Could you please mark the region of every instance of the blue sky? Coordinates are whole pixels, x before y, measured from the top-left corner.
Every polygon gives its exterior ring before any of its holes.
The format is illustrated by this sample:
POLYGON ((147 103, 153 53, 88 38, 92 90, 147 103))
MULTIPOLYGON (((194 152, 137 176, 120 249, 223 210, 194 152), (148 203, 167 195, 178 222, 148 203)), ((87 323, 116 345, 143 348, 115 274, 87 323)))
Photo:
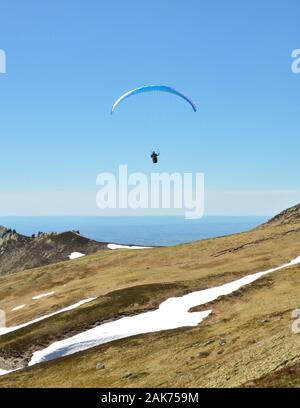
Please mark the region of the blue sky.
POLYGON ((22 193, 25 201, 29 194, 61 192, 67 196, 68 192, 96 191, 95 182, 98 172, 114 170, 121 163, 128 164, 130 171, 151 172, 149 149, 159 147, 161 152, 160 171, 200 171, 205 173, 206 189, 218 195, 209 201, 208 213, 225 214, 221 199, 233 191, 233 196, 247 197, 247 206, 232 198, 231 213, 268 214, 300 201, 299 174, 299 150, 300 76, 291 72, 291 50, 300 47, 299 0, 280 1, 200 0, 133 1, 65 0, 40 1, 2 0, 0 7, 0 48, 7 53, 7 75, 0 74, 0 125, 1 157, 0 164, 2 204, 1 215, 9 211, 11 199, 17 194, 21 203, 13 206, 16 213, 22 214, 22 193), (172 85, 188 94, 199 106, 196 114, 182 101, 171 95, 155 94, 131 98, 111 117, 109 111, 114 100, 124 92, 137 86, 153 83, 172 85))

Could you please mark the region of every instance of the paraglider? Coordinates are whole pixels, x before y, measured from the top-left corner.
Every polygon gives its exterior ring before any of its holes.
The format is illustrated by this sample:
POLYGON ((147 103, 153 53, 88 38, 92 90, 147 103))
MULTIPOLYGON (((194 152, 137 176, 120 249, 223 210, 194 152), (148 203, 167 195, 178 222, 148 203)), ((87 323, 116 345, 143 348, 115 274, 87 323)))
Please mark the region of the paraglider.
MULTIPOLYGON (((174 88, 169 86, 163 85, 149 85, 147 86, 143 86, 129 91, 124 94, 117 99, 113 105, 111 109, 111 114, 113 114, 118 106, 125 100, 131 96, 140 94, 148 92, 164 92, 172 94, 177 96, 186 101, 192 108, 195 113, 197 110, 195 103, 189 98, 185 95, 174 88)), ((158 163, 158 159, 159 153, 153 150, 150 156, 154 164, 158 163)))
POLYGON ((150 85, 146 86, 143 86, 132 90, 127 92, 120 97, 116 101, 113 105, 111 111, 112 115, 120 103, 129 97, 133 95, 141 94, 147 92, 152 92, 156 91, 161 92, 165 92, 176 95, 188 102, 194 111, 195 113, 197 110, 196 106, 192 100, 182 93, 176 90, 176 89, 169 86, 161 85, 150 85))
POLYGON ((158 163, 158 156, 160 155, 159 150, 157 152, 153 151, 152 152, 150 158, 151 156, 152 161, 154 164, 158 163))

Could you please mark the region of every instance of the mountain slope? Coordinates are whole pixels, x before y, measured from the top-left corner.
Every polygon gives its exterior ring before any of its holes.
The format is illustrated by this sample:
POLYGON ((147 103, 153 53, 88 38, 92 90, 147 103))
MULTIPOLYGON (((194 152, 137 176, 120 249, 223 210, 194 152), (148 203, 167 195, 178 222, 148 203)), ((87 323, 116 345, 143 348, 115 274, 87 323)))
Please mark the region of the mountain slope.
MULTIPOLYGON (((281 265, 300 255, 300 223, 291 222, 278 225, 269 225, 244 233, 167 248, 133 251, 102 251, 71 262, 63 262, 17 273, 0 278, 0 307, 7 311, 7 323, 12 325, 28 321, 89 297, 97 296, 96 300, 81 307, 0 337, 0 369, 8 369, 26 366, 33 352, 43 348, 54 342, 125 315, 131 315, 155 308, 167 298, 206 288, 211 288, 247 275, 281 265), (33 295, 54 290, 55 295, 40 301, 32 300, 33 295), (24 308, 17 311, 11 310, 19 304, 25 304, 24 308)), ((213 309, 213 313, 197 327, 176 329, 122 339, 67 357, 14 372, 0 378, 0 387, 92 386, 97 387, 124 386, 207 386, 211 387, 250 386, 260 380, 285 373, 300 362, 300 337, 291 331, 291 311, 299 307, 300 289, 300 266, 296 265, 267 276, 233 293, 195 310, 213 309), (106 368, 100 370, 96 368, 98 363, 104 364, 106 368), (75 368, 78 374, 73 377, 69 375, 75 368)))
MULTIPOLYGON (((243 289, 238 293, 220 300, 213 305, 213 314, 197 327, 165 331, 119 340, 79 353, 60 359, 38 365, 0 378, 0 386, 45 387, 53 386, 58 387, 141 387, 145 386, 158 387, 234 387, 241 386, 266 375, 270 376, 284 368, 292 367, 300 361, 299 338, 291 332, 291 312, 297 303, 300 295, 299 268, 292 268, 287 271, 277 273, 243 289), (106 365, 103 370, 96 369, 98 363, 106 365), (75 367, 78 374, 73 376, 68 375, 75 367), (292 296, 287 295, 295 285, 292 296), (274 295, 277 302, 272 301, 274 295)), ((87 316, 93 307, 87 306, 85 311, 87 316)))
POLYGON ((300 221, 300 204, 294 206, 283 211, 268 221, 267 225, 279 225, 290 224, 299 223, 300 221))

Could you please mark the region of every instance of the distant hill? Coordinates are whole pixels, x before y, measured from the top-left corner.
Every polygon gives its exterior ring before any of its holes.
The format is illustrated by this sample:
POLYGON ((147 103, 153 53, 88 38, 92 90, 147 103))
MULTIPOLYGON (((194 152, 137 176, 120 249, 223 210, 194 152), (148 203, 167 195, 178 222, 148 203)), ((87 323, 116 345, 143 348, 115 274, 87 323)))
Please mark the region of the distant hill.
POLYGON ((292 224, 299 223, 300 221, 300 204, 298 204, 294 206, 283 211, 277 215, 267 222, 267 225, 277 225, 292 224))
POLYGON ((68 260, 72 252, 79 252, 86 255, 102 249, 107 249, 107 243, 99 242, 92 240, 82 236, 77 232, 70 231, 61 233, 40 233, 30 237, 20 234, 13 230, 0 226, 0 276, 5 274, 58 262, 68 260))

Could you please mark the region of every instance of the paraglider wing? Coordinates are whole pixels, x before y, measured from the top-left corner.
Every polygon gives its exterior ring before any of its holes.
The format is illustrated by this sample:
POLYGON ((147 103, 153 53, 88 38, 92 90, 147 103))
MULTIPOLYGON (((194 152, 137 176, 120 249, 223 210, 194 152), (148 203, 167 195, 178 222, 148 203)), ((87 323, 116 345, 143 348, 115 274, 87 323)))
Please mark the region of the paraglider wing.
POLYGON ((112 114, 120 103, 129 97, 133 95, 134 95, 147 92, 154 92, 152 91, 165 92, 170 93, 178 96, 182 98, 191 105, 192 109, 196 112, 196 107, 192 100, 186 96, 182 93, 171 87, 163 85, 148 85, 150 86, 145 86, 137 88, 126 93, 121 96, 113 105, 111 110, 111 114, 112 114))

